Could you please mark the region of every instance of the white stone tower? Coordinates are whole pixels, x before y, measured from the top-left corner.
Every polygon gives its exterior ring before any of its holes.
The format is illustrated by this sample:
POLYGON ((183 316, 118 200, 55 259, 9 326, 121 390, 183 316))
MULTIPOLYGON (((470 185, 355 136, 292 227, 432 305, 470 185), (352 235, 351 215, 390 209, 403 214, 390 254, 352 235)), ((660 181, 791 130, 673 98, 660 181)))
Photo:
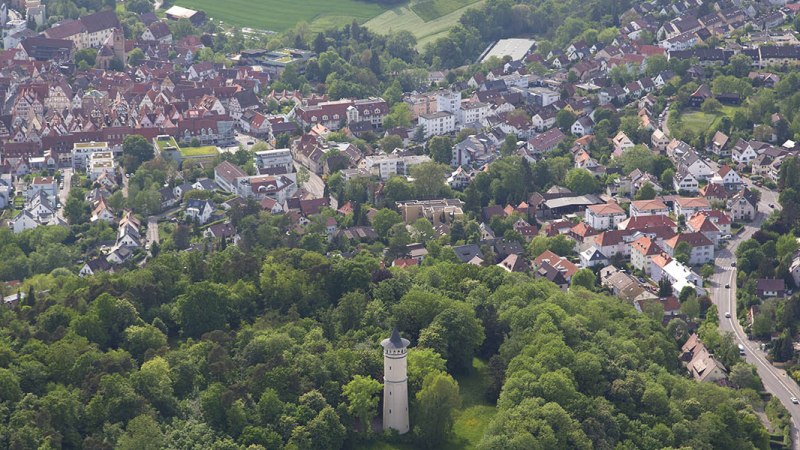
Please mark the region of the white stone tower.
POLYGON ((400 435, 409 431, 408 397, 407 376, 407 347, 410 343, 408 339, 401 338, 396 327, 392 333, 390 338, 382 340, 381 344, 384 349, 384 386, 383 409, 383 429, 396 429, 400 435))

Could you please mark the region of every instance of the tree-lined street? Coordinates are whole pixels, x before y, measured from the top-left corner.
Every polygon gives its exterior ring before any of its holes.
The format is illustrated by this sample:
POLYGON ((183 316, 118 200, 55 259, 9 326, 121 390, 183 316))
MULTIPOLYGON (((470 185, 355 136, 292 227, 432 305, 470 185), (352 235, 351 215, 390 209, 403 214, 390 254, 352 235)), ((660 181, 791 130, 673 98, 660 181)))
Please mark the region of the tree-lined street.
POLYGON ((734 264, 736 260, 735 252, 739 245, 753 235, 772 211, 779 207, 777 199, 778 195, 775 191, 757 188, 747 181, 748 188, 760 190, 761 194, 758 217, 752 222, 745 224, 744 229, 730 240, 728 246, 720 251, 716 260, 716 272, 712 279, 711 297, 719 312, 721 332, 733 332, 735 342, 742 345, 745 350, 744 360, 755 366, 767 392, 777 397, 792 416, 792 437, 794 449, 800 449, 800 405, 792 403, 792 398, 800 398, 800 386, 787 375, 786 371, 773 366, 767 358, 766 352, 761 349, 759 343, 749 340, 737 318, 736 295, 737 290, 736 281, 737 270, 734 264), (726 313, 730 313, 730 317, 725 317, 726 313), (775 208, 769 206, 774 204, 775 208))

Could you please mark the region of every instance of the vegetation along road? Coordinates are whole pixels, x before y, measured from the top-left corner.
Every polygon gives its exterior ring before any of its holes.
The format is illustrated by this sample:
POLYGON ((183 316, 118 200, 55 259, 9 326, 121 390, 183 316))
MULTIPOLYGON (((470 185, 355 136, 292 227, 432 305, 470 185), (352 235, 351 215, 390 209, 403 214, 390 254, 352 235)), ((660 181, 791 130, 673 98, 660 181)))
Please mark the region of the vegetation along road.
POLYGON ((751 237, 760 227, 765 218, 774 210, 770 205, 780 208, 776 192, 768 189, 759 189, 749 184, 750 189, 758 189, 761 193, 758 217, 751 223, 745 225, 744 229, 729 242, 728 248, 721 251, 716 259, 716 272, 713 278, 712 299, 719 311, 720 323, 720 330, 734 333, 736 343, 744 345, 746 361, 755 366, 766 390, 779 399, 792 416, 792 440, 794 449, 800 449, 800 405, 792 403, 792 398, 800 398, 800 386, 789 377, 785 371, 772 365, 766 357, 766 352, 760 349, 759 344, 749 340, 737 318, 736 295, 737 290, 736 281, 737 268, 732 264, 736 261, 735 252, 740 244, 751 237), (726 317, 726 312, 730 312, 730 317, 726 317))

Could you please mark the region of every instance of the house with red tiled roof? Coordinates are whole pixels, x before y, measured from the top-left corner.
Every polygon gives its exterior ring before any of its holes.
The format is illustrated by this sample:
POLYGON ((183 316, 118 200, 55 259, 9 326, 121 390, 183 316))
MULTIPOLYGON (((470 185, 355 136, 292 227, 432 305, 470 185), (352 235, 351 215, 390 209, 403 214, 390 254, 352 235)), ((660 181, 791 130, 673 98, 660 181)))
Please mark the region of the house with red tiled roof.
POLYGON ((714 243, 716 248, 719 244, 721 232, 711 218, 701 212, 694 214, 686 223, 688 230, 692 232, 697 232, 701 233, 714 243))
POLYGON ((619 223, 627 218, 626 212, 615 202, 607 202, 609 203, 588 206, 585 211, 585 220, 588 225, 595 229, 601 230, 612 229, 616 227, 619 223))
POLYGON ((710 219, 717 227, 722 235, 729 235, 731 232, 731 226, 732 220, 731 216, 723 211, 719 210, 713 210, 709 211, 701 211, 700 213, 710 218, 710 219))
POLYGON ((649 275, 652 273, 652 257, 656 255, 661 254, 663 250, 656 244, 654 240, 646 236, 642 236, 630 243, 631 249, 631 265, 635 268, 644 272, 649 275))
POLYGON ((708 211, 712 209, 708 200, 704 198, 700 197, 686 198, 688 197, 679 197, 675 199, 674 206, 674 212, 676 216, 683 216, 687 220, 696 213, 702 211, 708 211))
POLYGON ((677 225, 669 216, 663 215, 641 215, 637 216, 633 216, 619 223, 617 229, 624 230, 641 231, 645 232, 648 230, 662 228, 667 228, 677 232, 677 225))
POLYGON ((598 248, 603 254, 609 258, 620 255, 624 258, 630 257, 630 247, 629 243, 634 239, 634 232, 626 230, 608 230, 594 236, 594 246, 598 248))
POLYGON ((601 230, 596 230, 585 222, 580 222, 569 230, 568 235, 578 242, 583 243, 588 241, 595 236, 600 234, 601 230))

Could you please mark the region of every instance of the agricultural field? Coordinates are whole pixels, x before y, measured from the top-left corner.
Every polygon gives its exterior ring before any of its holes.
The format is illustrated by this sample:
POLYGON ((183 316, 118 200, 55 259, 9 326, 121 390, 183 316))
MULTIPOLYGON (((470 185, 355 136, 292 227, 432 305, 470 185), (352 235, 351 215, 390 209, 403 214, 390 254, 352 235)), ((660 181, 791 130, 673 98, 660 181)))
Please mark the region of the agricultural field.
MULTIPOLYGON (((364 22, 380 14, 387 9, 384 5, 373 2, 350 0, 305 0, 300 4, 275 0, 176 0, 175 4, 185 7, 205 11, 208 17, 230 24, 264 30, 280 32, 291 28, 301 21, 308 22, 315 31, 344 25, 353 21, 364 22)), ((445 0, 451 2, 460 0, 445 0)))
POLYGON ((411 32, 417 39, 419 48, 446 34, 448 30, 457 24, 462 14, 469 8, 481 5, 486 0, 429 0, 394 8, 386 11, 367 22, 365 26, 375 32, 382 33, 405 30, 411 32))

